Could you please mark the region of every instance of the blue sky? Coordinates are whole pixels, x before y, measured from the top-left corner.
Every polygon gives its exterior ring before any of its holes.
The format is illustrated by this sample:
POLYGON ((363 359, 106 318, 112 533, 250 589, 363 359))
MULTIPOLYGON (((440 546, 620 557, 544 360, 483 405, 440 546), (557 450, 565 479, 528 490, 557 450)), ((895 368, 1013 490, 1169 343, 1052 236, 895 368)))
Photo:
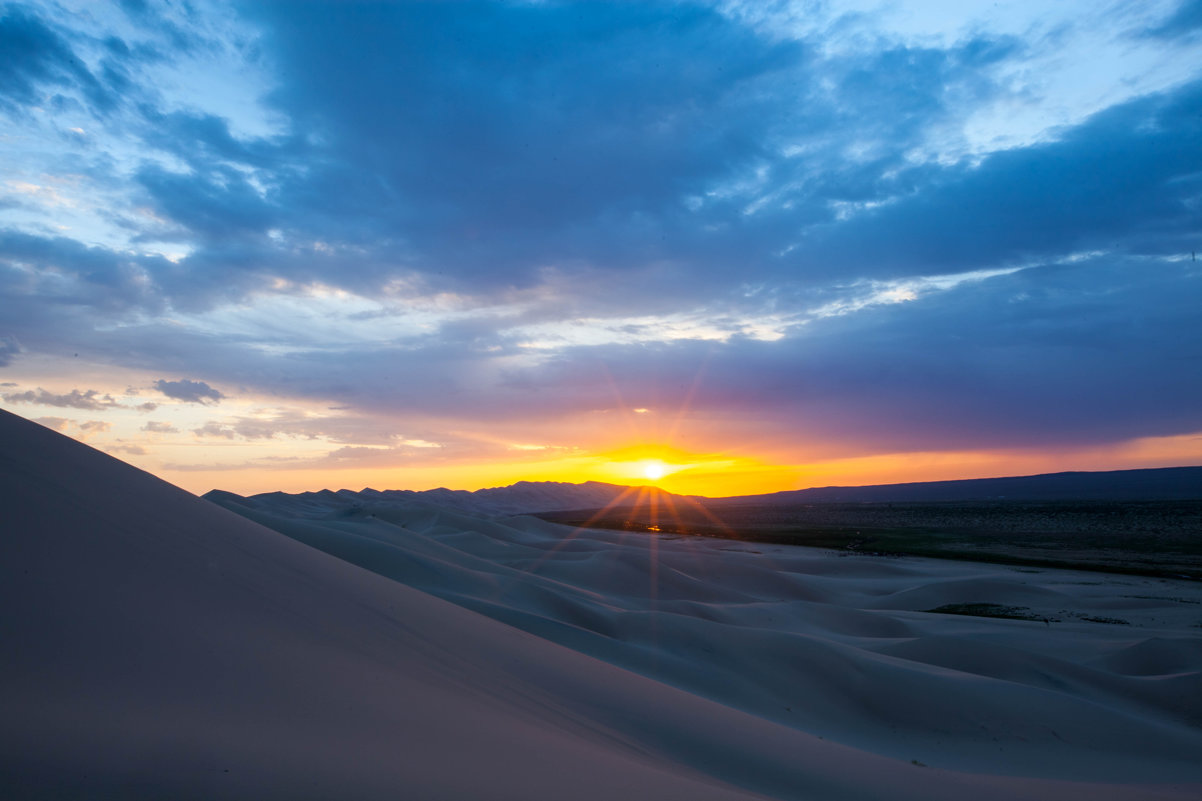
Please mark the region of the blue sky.
POLYGON ((1202 247, 1202 2, 918 3, 160 3, 5 3, 0 12, 0 403, 197 490, 338 486, 479 486, 521 478, 621 477, 603 466, 656 457, 671 465, 677 488, 719 494, 724 469, 732 490, 1202 462, 1202 267, 1190 255, 1202 247))

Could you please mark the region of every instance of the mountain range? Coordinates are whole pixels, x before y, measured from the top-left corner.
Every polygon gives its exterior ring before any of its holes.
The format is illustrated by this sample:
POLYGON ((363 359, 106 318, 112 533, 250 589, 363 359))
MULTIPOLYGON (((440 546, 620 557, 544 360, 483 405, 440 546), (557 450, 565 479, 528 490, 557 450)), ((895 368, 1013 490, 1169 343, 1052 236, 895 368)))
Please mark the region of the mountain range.
POLYGON ((651 497, 703 501, 708 505, 756 504, 761 505, 794 505, 800 503, 908 503, 983 501, 1085 501, 1094 500, 1153 501, 1202 499, 1202 466, 1094 472, 1066 472, 1026 476, 844 487, 830 486, 756 495, 709 498, 677 495, 651 486, 625 486, 593 481, 581 483, 521 481, 509 486, 470 491, 441 488, 422 491, 402 490, 325 490, 295 494, 276 492, 244 497, 216 489, 203 497, 225 504, 232 503, 249 508, 266 505, 276 509, 278 501, 288 499, 290 508, 312 511, 387 501, 415 501, 474 514, 509 515, 599 508, 646 502, 651 497))

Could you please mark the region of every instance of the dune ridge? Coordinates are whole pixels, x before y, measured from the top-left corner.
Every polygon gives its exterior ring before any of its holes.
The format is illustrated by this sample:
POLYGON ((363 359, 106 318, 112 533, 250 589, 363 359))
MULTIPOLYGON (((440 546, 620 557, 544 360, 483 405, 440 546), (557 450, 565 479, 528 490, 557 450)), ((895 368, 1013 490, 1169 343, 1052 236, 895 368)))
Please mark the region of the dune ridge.
POLYGON ((0 490, 6 515, 0 554, 0 625, 7 651, 0 669, 0 790, 9 798, 136 798, 486 798, 1099 799, 1191 799, 1199 793, 1198 667, 1195 588, 1140 580, 1120 587, 972 566, 764 552, 717 542, 703 544, 585 535, 526 517, 504 521, 413 502, 329 516, 240 508, 236 515, 56 433, 0 413, 0 490), (1024 601, 1128 614, 1132 625, 991 620, 924 613, 915 588, 945 584, 962 594, 991 575, 990 593, 1025 592, 1024 601))

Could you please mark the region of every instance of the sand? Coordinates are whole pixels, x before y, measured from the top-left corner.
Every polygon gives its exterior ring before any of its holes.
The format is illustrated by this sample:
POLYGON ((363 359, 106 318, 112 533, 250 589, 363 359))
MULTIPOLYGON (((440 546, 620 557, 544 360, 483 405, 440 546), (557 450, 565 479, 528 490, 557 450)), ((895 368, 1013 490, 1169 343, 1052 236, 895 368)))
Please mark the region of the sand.
POLYGON ((224 500, 238 515, 30 422, 0 412, 0 628, 5 656, 0 665, 0 792, 6 798, 424 798, 1189 799, 1202 795, 1202 591, 1193 583, 923 560, 849 557, 805 549, 574 531, 526 517, 487 517, 411 501, 359 508, 291 508, 289 498, 224 500), (1049 622, 977 618, 925 612, 945 604, 974 602, 1027 606, 1049 622), (1086 617, 1129 620, 1128 624, 1090 622, 1086 617))

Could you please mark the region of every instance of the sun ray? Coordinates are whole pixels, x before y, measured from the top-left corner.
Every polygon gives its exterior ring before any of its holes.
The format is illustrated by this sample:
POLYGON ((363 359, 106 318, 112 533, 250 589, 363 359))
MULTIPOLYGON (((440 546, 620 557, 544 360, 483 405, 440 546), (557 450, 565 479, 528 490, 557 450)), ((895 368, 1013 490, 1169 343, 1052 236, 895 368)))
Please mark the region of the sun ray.
POLYGON ((637 439, 639 434, 637 426, 630 412, 627 404, 617 383, 614 379, 607 365, 602 363, 599 368, 615 399, 616 407, 620 411, 627 430, 628 438, 637 439))
POLYGON ((702 513, 702 515, 720 528, 726 534, 732 538, 737 538, 737 533, 722 520, 715 515, 702 504, 687 496, 679 496, 685 501, 702 513))
MULTIPOLYGON (((677 539, 685 544, 683 551, 691 560, 698 575, 705 573, 704 564, 693 546, 695 536, 685 531, 687 527, 682 518, 672 495, 665 493, 662 499, 668 508, 669 513, 675 522, 678 535, 677 539)), ((685 497, 684 500, 692 500, 685 497)))
POLYGON ((553 547, 522 572, 535 573, 538 567, 557 552, 562 547, 574 539, 583 531, 589 528, 606 513, 619 504, 625 498, 638 489, 637 487, 627 487, 608 504, 599 510, 583 524, 575 527, 553 547))
POLYGON ((694 376, 692 383, 684 398, 667 435, 668 441, 674 441, 681 425, 692 406, 696 394, 699 390, 706 374, 715 349, 711 348, 706 354, 694 376))

